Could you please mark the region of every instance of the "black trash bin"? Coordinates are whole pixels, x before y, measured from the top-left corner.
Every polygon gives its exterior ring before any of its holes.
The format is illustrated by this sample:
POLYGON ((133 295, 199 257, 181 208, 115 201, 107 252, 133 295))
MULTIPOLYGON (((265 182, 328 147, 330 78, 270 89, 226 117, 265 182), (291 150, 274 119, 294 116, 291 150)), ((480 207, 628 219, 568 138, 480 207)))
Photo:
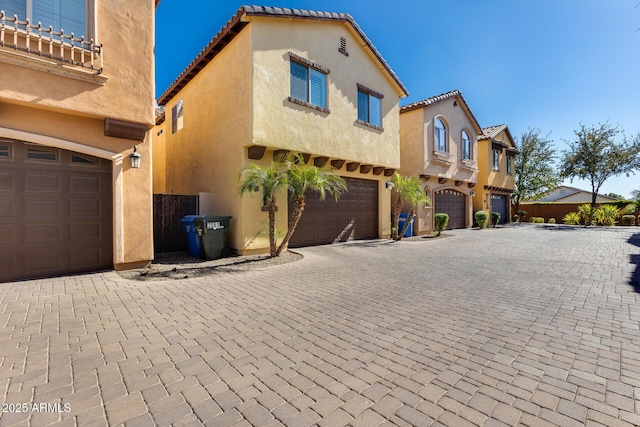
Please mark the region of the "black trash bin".
POLYGON ((232 217, 230 216, 204 216, 202 219, 202 224, 200 227, 195 223, 199 220, 194 218, 194 224, 197 229, 202 229, 202 249, 201 253, 202 257, 208 260, 213 260, 221 258, 226 245, 227 232, 229 227, 229 223, 232 217))

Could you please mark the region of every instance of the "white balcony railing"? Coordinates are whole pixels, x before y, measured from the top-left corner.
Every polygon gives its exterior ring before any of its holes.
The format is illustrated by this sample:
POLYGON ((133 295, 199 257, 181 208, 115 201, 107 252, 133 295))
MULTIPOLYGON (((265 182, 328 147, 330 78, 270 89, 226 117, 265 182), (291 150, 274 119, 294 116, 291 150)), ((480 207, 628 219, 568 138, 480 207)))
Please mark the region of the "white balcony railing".
POLYGON ((85 40, 84 36, 77 38, 73 33, 65 34, 63 30, 55 31, 53 27, 43 28, 41 22, 34 26, 29 20, 21 21, 16 14, 12 17, 6 16, 5 11, 0 11, 0 46, 35 55, 63 63, 70 64, 92 70, 99 74, 103 72, 103 48, 102 43, 96 44, 93 39, 85 40))

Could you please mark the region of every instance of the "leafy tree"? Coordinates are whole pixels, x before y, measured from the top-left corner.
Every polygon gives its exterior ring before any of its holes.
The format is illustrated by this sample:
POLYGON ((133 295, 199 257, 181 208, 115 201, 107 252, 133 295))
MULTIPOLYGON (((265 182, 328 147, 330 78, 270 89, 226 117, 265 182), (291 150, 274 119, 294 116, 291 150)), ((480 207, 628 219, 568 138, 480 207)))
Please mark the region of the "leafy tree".
POLYGON ((540 129, 528 129, 525 133, 521 135, 520 140, 515 142, 520 153, 515 159, 515 189, 512 196, 513 204, 516 212, 519 212, 519 206, 522 201, 531 200, 549 191, 558 185, 560 181, 559 175, 556 170, 555 165, 556 156, 555 149, 548 135, 542 137, 540 129))
POLYGON ((605 196, 618 200, 624 200, 625 198, 625 197, 621 195, 616 193, 610 192, 611 193, 607 193, 605 196))
POLYGON ((301 156, 297 156, 288 162, 289 168, 287 171, 287 182, 291 198, 294 202, 294 207, 287 233, 276 251, 276 256, 279 256, 284 247, 288 244, 297 226, 305 208, 305 197, 308 190, 318 192, 321 200, 325 200, 327 192, 338 201, 340 195, 348 189, 345 180, 341 177, 337 175, 329 168, 321 168, 314 166, 305 164, 301 156))
POLYGON ((422 180, 415 177, 409 177, 401 176, 399 173, 395 172, 391 180, 394 184, 394 188, 397 197, 393 207, 392 230, 392 239, 398 241, 402 239, 409 225, 415 216, 416 207, 420 204, 431 205, 431 201, 427 195, 423 192, 422 180), (399 218, 403 203, 404 202, 410 203, 411 207, 408 217, 401 232, 398 230, 399 218))
POLYGON ((246 192, 258 190, 262 193, 263 206, 267 206, 268 216, 268 231, 271 257, 279 256, 290 240, 298 224, 304 210, 306 191, 310 190, 318 192, 323 201, 327 193, 331 194, 337 200, 340 194, 347 189, 346 182, 340 176, 336 175, 328 168, 320 168, 305 164, 300 155, 275 160, 270 166, 261 166, 253 164, 241 171, 240 178, 240 194, 244 196, 246 192), (276 195, 286 189, 288 189, 294 204, 293 214, 283 241, 277 246, 275 229, 276 195))
POLYGON ((626 139, 620 143, 615 142, 615 138, 620 132, 618 127, 611 126, 608 122, 597 126, 588 127, 583 124, 579 125, 581 129, 574 131, 577 140, 570 142, 570 149, 563 152, 561 171, 561 176, 573 180, 574 178, 585 179, 591 183, 592 196, 591 205, 593 212, 596 208, 596 199, 598 192, 605 181, 610 178, 624 173, 627 177, 636 170, 640 169, 640 133, 632 142, 626 139))

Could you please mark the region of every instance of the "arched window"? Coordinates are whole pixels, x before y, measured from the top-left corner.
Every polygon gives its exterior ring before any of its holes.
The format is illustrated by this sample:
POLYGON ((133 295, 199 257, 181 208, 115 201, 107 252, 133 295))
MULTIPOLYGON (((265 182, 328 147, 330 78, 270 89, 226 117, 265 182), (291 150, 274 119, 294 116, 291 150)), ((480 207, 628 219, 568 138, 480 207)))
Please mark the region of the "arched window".
POLYGON ((435 118, 434 123, 434 147, 435 151, 446 152, 447 150, 447 146, 446 142, 447 138, 447 131, 445 126, 442 120, 438 118, 435 118))
POLYGON ((465 160, 471 160, 472 156, 471 151, 471 140, 469 136, 466 131, 462 130, 462 158, 465 160))

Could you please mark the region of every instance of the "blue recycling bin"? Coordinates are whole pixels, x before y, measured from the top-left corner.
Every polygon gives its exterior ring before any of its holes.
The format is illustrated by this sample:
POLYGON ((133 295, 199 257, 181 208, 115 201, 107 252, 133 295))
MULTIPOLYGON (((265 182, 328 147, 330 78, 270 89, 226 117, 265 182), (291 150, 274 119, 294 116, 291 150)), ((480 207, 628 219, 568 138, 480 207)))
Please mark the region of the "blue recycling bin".
POLYGON ((194 224, 194 220, 199 219, 201 224, 204 216, 200 215, 188 215, 180 219, 187 236, 189 252, 192 256, 199 257, 201 256, 200 245, 201 238, 202 232, 198 233, 194 224))
MULTIPOLYGON (((399 217, 398 228, 398 233, 400 233, 404 227, 405 224, 408 218, 409 213, 401 213, 399 217)), ((403 237, 411 237, 413 234, 413 224, 415 217, 413 217, 403 237)))

